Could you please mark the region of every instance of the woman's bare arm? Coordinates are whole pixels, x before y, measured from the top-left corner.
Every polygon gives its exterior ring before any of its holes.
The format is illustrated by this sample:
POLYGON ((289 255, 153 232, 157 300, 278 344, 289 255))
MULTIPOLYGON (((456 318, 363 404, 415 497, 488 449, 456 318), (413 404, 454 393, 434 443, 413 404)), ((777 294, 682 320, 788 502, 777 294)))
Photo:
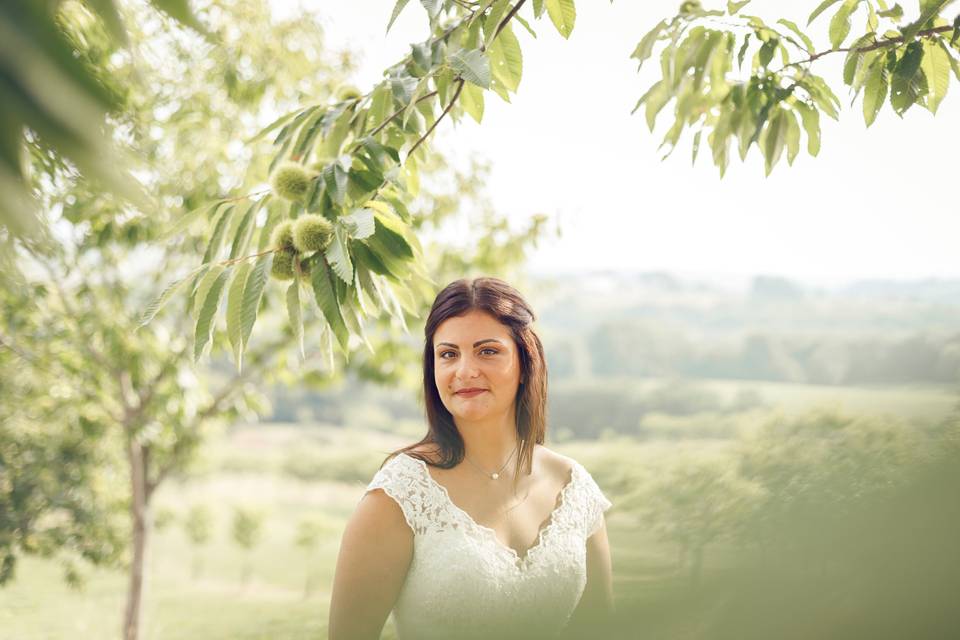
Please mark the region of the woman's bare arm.
POLYGON ((596 532, 586 541, 586 558, 587 580, 583 594, 562 636, 564 639, 573 639, 602 637, 602 633, 598 634, 604 626, 610 624, 613 611, 612 566, 605 519, 596 532))
POLYGON ((414 534, 406 522, 400 506, 380 488, 365 494, 347 524, 342 539, 336 567, 330 605, 328 633, 328 640, 375 640, 379 637, 385 622, 398 597, 412 559, 414 534))

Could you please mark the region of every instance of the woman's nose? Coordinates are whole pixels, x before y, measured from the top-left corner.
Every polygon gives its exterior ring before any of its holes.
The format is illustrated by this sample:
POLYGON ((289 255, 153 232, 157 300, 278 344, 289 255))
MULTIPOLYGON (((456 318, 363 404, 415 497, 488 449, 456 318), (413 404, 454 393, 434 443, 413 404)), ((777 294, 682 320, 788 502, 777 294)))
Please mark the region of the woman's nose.
POLYGON ((471 356, 463 356, 457 366, 457 376, 460 378, 466 378, 475 377, 478 369, 476 363, 471 356))

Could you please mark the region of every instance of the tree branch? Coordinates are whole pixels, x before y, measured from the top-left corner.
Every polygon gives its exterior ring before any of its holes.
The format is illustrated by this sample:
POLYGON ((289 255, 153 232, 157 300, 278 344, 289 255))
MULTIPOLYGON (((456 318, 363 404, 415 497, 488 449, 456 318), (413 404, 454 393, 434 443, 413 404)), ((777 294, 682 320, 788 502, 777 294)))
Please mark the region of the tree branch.
POLYGON ((498 25, 495 33, 493 39, 495 39, 510 20, 514 17, 521 7, 525 4, 526 0, 520 0, 506 15, 502 21, 498 25))
MULTIPOLYGON (((224 403, 241 388, 243 382, 256 373, 262 372, 269 360, 269 356, 288 342, 288 338, 283 338, 272 343, 250 359, 250 364, 244 368, 243 372, 233 376, 214 394, 213 398, 207 406, 196 414, 190 424, 184 429, 188 431, 195 431, 199 429, 203 422, 222 411, 224 403)), ((149 496, 175 468, 177 461, 177 456, 173 455, 167 463, 158 467, 155 479, 147 479, 147 492, 149 496)), ((177 439, 174 448, 174 453, 183 439, 182 437, 177 439)))
POLYGON ((466 81, 462 77, 458 83, 456 91, 448 104, 444 110, 427 131, 413 146, 408 154, 408 157, 413 154, 415 150, 419 147, 434 130, 442 119, 447 115, 459 96, 466 81))
MULTIPOLYGON (((376 135, 394 119, 405 111, 409 105, 404 105, 388 117, 367 135, 372 136, 376 135)), ((438 94, 436 90, 423 95, 413 103, 417 104, 438 94)), ((360 142, 351 148, 351 151, 360 147, 360 142)))
MULTIPOLYGON (((777 73, 781 72, 787 68, 811 63, 822 57, 831 53, 842 52, 849 52, 853 48, 837 48, 815 53, 807 59, 787 64, 780 68, 777 73)), ((897 37, 881 40, 867 46, 855 48, 857 52, 862 53, 903 43, 905 39, 901 36, 897 37)), ((919 31, 916 35, 916 39, 954 30, 952 26, 942 26, 919 31)))

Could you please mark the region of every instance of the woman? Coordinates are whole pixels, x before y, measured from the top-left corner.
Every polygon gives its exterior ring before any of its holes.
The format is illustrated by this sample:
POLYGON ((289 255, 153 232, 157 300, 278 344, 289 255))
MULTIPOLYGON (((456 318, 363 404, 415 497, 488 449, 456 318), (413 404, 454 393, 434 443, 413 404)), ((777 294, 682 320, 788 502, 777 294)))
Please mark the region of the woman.
POLYGON ((393 610, 400 640, 471 638, 593 637, 612 612, 611 561, 603 513, 611 504, 582 465, 545 447, 547 373, 542 344, 531 326, 535 315, 517 291, 497 278, 453 281, 436 298, 426 322, 422 377, 429 430, 421 441, 392 453, 374 476, 343 533, 331 597, 329 640, 361 640, 378 638, 388 614, 393 610))

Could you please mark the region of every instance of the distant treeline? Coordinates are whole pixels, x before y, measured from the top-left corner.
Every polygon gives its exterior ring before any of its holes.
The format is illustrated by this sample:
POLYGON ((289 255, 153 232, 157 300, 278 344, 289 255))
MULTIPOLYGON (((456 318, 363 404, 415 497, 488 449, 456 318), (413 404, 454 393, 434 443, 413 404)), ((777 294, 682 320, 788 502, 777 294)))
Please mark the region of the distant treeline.
POLYGON ((555 340, 547 349, 550 374, 554 378, 597 377, 612 376, 716 378, 836 385, 954 383, 960 381, 960 332, 945 336, 927 332, 901 338, 797 336, 760 333, 750 333, 740 338, 719 340, 695 339, 685 333, 657 324, 641 321, 626 321, 599 325, 581 339, 567 337, 555 340))

